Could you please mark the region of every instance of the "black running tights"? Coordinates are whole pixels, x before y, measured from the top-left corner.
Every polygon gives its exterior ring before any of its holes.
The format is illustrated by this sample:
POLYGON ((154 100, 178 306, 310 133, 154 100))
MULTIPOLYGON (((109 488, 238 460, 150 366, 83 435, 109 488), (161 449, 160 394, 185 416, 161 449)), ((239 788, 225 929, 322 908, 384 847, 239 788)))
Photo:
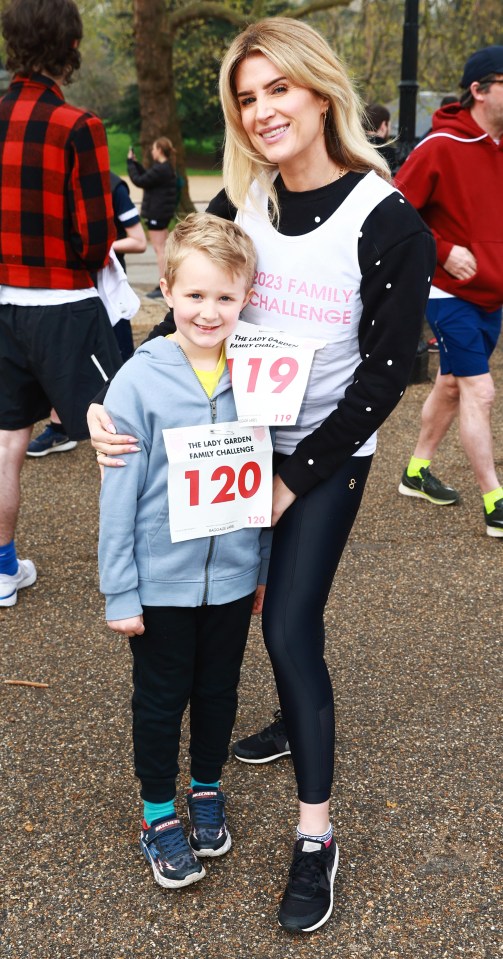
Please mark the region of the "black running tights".
POLYGON ((300 800, 306 803, 320 803, 329 800, 333 778, 335 729, 332 685, 324 657, 324 610, 337 567, 358 511, 373 456, 352 458, 341 466, 335 474, 295 501, 283 515, 275 528, 263 614, 264 639, 273 666, 280 703, 291 749, 300 800))

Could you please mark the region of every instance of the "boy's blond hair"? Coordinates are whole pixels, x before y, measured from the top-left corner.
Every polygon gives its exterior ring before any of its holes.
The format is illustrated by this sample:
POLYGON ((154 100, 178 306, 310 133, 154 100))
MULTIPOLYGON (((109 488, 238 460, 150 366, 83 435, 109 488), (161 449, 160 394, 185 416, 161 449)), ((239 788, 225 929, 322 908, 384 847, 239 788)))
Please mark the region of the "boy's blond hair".
POLYGON ((192 213, 184 220, 179 222, 166 241, 164 274, 168 289, 172 288, 178 270, 182 262, 189 253, 196 251, 203 253, 222 270, 232 276, 243 275, 247 292, 252 287, 257 257, 253 242, 237 223, 206 213, 192 213))

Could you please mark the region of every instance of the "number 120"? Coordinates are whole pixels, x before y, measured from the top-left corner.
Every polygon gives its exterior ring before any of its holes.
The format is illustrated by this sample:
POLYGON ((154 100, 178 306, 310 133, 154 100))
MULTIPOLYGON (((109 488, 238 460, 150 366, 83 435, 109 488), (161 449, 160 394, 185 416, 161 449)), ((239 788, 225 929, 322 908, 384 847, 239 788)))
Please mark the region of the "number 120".
MULTIPOLYGON (((243 465, 237 475, 237 486, 239 494, 243 499, 248 499, 255 495, 260 485, 261 477, 261 472, 259 464, 255 462, 248 462, 243 465), (249 474, 251 474, 251 485, 249 485, 249 474)), ((233 489, 236 479, 236 473, 233 467, 226 465, 222 465, 211 473, 210 480, 217 482, 223 479, 223 484, 212 500, 211 504, 223 503, 235 500, 236 495, 233 489)), ((184 474, 189 483, 189 506, 200 506, 200 475, 199 470, 188 470, 184 474)))

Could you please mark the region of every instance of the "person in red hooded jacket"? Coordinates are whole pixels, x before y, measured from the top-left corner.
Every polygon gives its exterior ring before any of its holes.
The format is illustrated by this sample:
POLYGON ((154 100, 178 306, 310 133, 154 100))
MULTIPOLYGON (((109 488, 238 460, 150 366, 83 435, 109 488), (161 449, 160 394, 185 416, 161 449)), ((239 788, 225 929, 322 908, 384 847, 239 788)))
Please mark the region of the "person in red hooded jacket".
POLYGON ((483 496, 486 531, 490 536, 503 537, 503 491, 495 469, 490 417, 494 399, 494 384, 488 367, 501 330, 503 286, 503 46, 489 46, 474 53, 466 63, 460 85, 463 89, 459 103, 450 104, 434 113, 432 133, 417 145, 397 174, 395 183, 433 231, 437 248, 437 262, 426 315, 439 344, 440 367, 435 384, 424 405, 418 442, 398 488, 402 494, 427 500, 440 506, 459 502, 459 493, 430 474, 430 462, 454 419, 459 414, 460 438, 483 496))

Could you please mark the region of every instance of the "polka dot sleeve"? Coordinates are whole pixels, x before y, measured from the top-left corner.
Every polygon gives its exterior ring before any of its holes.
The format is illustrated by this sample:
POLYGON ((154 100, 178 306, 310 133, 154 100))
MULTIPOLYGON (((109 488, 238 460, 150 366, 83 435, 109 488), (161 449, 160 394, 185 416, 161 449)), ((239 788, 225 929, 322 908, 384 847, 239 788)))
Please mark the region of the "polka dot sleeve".
POLYGON ((359 260, 362 273, 361 294, 363 308, 359 329, 361 362, 355 370, 354 379, 338 406, 316 430, 300 442, 295 451, 280 467, 279 472, 286 485, 297 495, 301 495, 334 472, 337 467, 355 452, 388 417, 405 391, 414 361, 435 264, 435 245, 431 233, 412 206, 397 192, 384 199, 367 218, 362 227, 359 243, 359 260))

